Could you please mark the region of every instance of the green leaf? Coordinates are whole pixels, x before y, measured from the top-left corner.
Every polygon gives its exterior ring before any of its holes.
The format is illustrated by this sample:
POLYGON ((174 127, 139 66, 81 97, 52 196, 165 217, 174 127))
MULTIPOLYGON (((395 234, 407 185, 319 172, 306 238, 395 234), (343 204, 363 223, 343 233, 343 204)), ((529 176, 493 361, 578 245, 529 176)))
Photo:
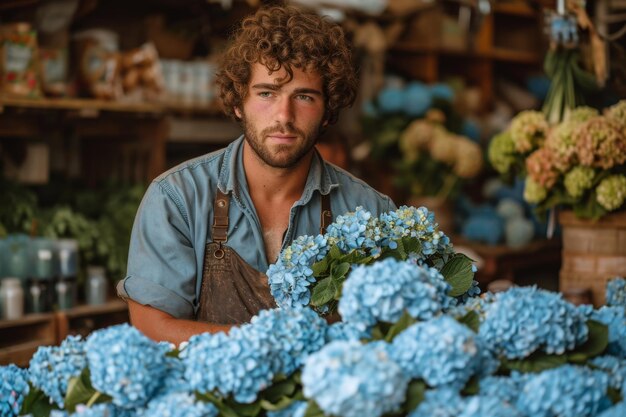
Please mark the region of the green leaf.
POLYGON ((385 339, 385 335, 382 330, 379 324, 378 324, 374 326, 372 330, 372 340, 374 341, 383 340, 385 339))
POLYGON ((413 253, 420 253, 422 245, 418 238, 414 237, 403 237, 402 240, 405 252, 408 254, 413 253))
POLYGON ((479 378, 475 375, 470 378, 470 379, 466 384, 462 391, 461 391, 463 395, 467 396, 471 395, 475 395, 479 393, 479 378))
POLYGON ((331 269, 331 275, 334 279, 335 280, 339 279, 344 278, 350 269, 351 267, 350 263, 344 262, 339 264, 334 265, 331 269))
POLYGON ((332 277, 328 277, 317 282, 313 289, 311 299, 311 305, 318 307, 323 305, 327 303, 332 300, 335 294, 335 288, 331 287, 332 281, 332 277))
POLYGON ((393 251, 397 253, 397 259, 404 261, 408 258, 408 255, 405 249, 403 240, 399 239, 398 241, 397 239, 397 247, 395 251, 393 251))
POLYGON ((417 408, 419 404, 423 401, 426 388, 426 383, 422 380, 414 380, 409 383, 407 389, 406 396, 406 400, 403 406, 403 410, 409 413, 417 408))
POLYGON ((236 414, 237 416, 244 417, 254 417, 258 416, 261 412, 262 408, 260 402, 261 401, 256 401, 250 404, 239 403, 229 399, 227 403, 230 407, 236 414))
POLYGON ((304 417, 325 417, 324 413, 319 407, 313 400, 309 400, 308 405, 308 406, 305 412, 304 417))
POLYGON ((329 257, 329 262, 335 259, 338 259, 343 255, 341 251, 338 247, 337 245, 332 245, 327 256, 329 257))
POLYGON ((262 409, 269 411, 276 411, 281 410, 287 407, 295 401, 293 398, 287 397, 286 396, 279 399, 279 400, 273 403, 264 399, 260 400, 260 405, 262 409))
MULTIPOLYGON (((90 372, 88 368, 85 368, 79 376, 70 379, 64 401, 65 407, 72 414, 75 410, 77 404, 86 404, 93 396, 99 392, 92 386, 90 379, 90 372)), ((107 396, 103 395, 101 396, 103 397, 99 402, 105 401, 107 396)))
POLYGON ((321 260, 313 264, 311 268, 313 272, 313 276, 317 278, 329 275, 328 271, 329 267, 328 255, 321 260))
POLYGON ((19 415, 31 414, 36 417, 43 416, 48 416, 53 409, 59 409, 55 405, 51 404, 48 396, 42 391, 29 384, 30 386, 30 390, 28 394, 25 398, 19 415))
POLYGON ((373 256, 366 256, 368 257, 363 257, 352 263, 356 264, 365 265, 371 264, 374 259, 377 259, 373 256))
POLYGON ((261 393, 261 397, 271 403, 275 403, 281 400, 282 398, 292 396, 296 388, 296 383, 290 378, 278 382, 274 381, 272 385, 261 393))
POLYGON ((460 253, 455 255, 441 268, 441 273, 444 277, 444 278, 452 287, 449 293, 450 296, 455 297, 460 296, 469 290, 472 284, 474 274, 472 270, 472 260, 465 255, 460 253))
POLYGON ((465 315, 458 319, 458 322, 464 324, 476 333, 478 333, 480 324, 480 318, 477 312, 473 311, 469 311, 469 312, 465 314, 465 315))
POLYGON ((621 402, 623 398, 619 390, 618 390, 614 388, 610 387, 607 390, 607 395, 613 404, 617 404, 621 402))
POLYGON ((505 369, 519 371, 523 373, 534 373, 558 367, 567 363, 567 357, 564 355, 549 355, 543 352, 535 352, 527 358, 519 360, 509 360, 505 358, 501 358, 501 366, 505 369))
POLYGON ((608 344, 608 327, 602 323, 592 320, 588 320, 587 325, 589 332, 587 341, 572 351, 568 353, 568 359, 572 362, 585 362, 583 361, 601 354, 605 351, 608 344))
POLYGON ((413 324, 417 322, 417 320, 410 316, 406 310, 399 320, 390 327, 385 337, 385 341, 389 343, 393 341, 395 337, 413 324))

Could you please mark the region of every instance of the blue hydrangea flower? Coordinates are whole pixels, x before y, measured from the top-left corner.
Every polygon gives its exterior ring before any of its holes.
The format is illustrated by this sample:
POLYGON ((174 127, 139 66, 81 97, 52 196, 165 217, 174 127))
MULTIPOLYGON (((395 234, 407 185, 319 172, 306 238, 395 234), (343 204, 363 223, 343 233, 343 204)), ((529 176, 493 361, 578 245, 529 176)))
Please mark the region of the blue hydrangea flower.
POLYGON ((449 255, 454 253, 453 248, 447 236, 442 232, 438 230, 438 225, 435 221, 434 213, 429 211, 424 207, 417 208, 409 206, 401 206, 398 210, 391 212, 382 214, 380 218, 383 236, 387 239, 384 241, 389 243, 404 237, 413 237, 418 238, 422 246, 421 251, 420 258, 424 260, 434 254, 440 255, 445 261, 449 255))
POLYGON ((412 379, 421 378, 431 387, 447 385, 457 388, 463 387, 475 371, 480 363, 480 358, 475 341, 475 333, 465 326, 448 316, 440 316, 426 322, 419 322, 411 326, 397 336, 391 345, 390 355, 393 360, 400 365, 407 376, 412 379))
POLYGON ((621 359, 617 357, 609 355, 605 355, 603 356, 595 357, 588 363, 594 368, 603 371, 609 376, 609 385, 619 391, 626 390, 626 359, 621 359))
POLYGON ((326 235, 329 245, 335 245, 344 253, 348 253, 354 250, 376 249, 379 245, 378 240, 380 240, 380 229, 377 224, 379 219, 372 217, 371 213, 360 206, 353 212, 349 212, 344 215, 337 216, 335 220, 327 229, 326 235))
POLYGON ((441 274, 435 268, 421 267, 409 262, 397 261, 391 257, 368 266, 355 266, 344 283, 338 309, 344 321, 353 324, 362 329, 369 329, 378 322, 385 322, 394 323, 407 311, 412 317, 422 320, 430 318, 452 304, 452 298, 447 295, 450 287, 441 274))
POLYGON ((461 417, 521 417, 523 416, 514 406, 507 402, 503 401, 499 398, 481 395, 469 397, 463 404, 462 411, 458 416, 461 417))
POLYGON ((259 392, 270 385, 274 376, 273 367, 273 348, 267 336, 261 332, 257 332, 251 325, 249 328, 232 328, 228 335, 222 333, 212 334, 208 333, 192 336, 186 348, 181 351, 180 356, 186 365, 185 376, 193 390, 203 393, 218 391, 222 396, 232 395, 237 402, 248 403, 255 401, 259 392))
POLYGON ((608 386, 608 378, 606 374, 583 367, 567 365, 552 369, 530 376, 524 385, 517 401, 517 407, 521 412, 534 417, 550 417, 554 416, 565 417, 580 417, 595 416, 601 409, 602 404, 606 402, 606 394, 608 386))
POLYGON ((517 400, 525 379, 520 377, 518 373, 512 373, 511 377, 497 376, 489 376, 484 378, 479 381, 480 396, 485 397, 492 397, 511 404, 515 404, 517 400))
POLYGON ((514 287, 505 292, 497 293, 494 302, 487 306, 485 317, 480 326, 479 334, 488 347, 499 355, 503 355, 510 359, 524 358, 541 348, 548 354, 561 354, 585 342, 588 336, 588 330, 585 316, 573 305, 562 299, 561 294, 540 290, 534 287, 514 287))
POLYGON ((265 338, 267 345, 272 346, 272 373, 277 374, 289 375, 301 367, 307 356, 323 347, 325 343, 328 324, 313 310, 308 308, 300 309, 281 309, 263 310, 257 316, 253 317, 249 325, 244 325, 242 329, 245 333, 254 332, 253 338, 265 338))
POLYGON ((608 282, 606 288, 606 305, 609 306, 621 307, 626 308, 626 280, 622 277, 616 277, 608 282))
POLYGON ((78 376, 87 365, 86 352, 86 347, 80 336, 68 336, 58 347, 54 346, 44 346, 39 348, 33 356, 30 362, 29 367, 30 382, 36 387, 42 390, 50 399, 53 402, 62 408, 64 405, 64 399, 66 394, 69 381, 72 377, 78 376))
POLYGON ((155 416, 170 417, 216 417, 218 414, 218 410, 213 404, 197 400, 193 393, 176 392, 153 398, 148 404, 145 410, 136 414, 140 417, 151 417, 155 416))
POLYGON ((457 389, 447 387, 425 391, 424 400, 419 404, 417 408, 410 413, 408 417, 457 417, 462 411, 463 400, 457 389))
POLYGON ((0 367, 0 416, 9 417, 18 416, 22 407, 24 399, 28 394, 30 390, 28 383, 28 372, 17 367, 13 364, 0 367))
POLYGON ((85 346, 89 368, 91 372, 91 382, 95 389, 112 397, 114 404, 124 408, 134 408, 144 406, 160 387, 168 371, 166 355, 168 350, 167 346, 158 344, 145 336, 135 328, 127 324, 123 324, 96 331, 88 337, 85 346))
POLYGON ((620 307, 610 307, 604 306, 597 310, 594 310, 591 314, 591 318, 608 326, 609 334, 609 344, 607 349, 607 353, 626 359, 626 308, 620 307))
POLYGON ((397 410, 404 401, 408 380, 404 375, 400 367, 390 359, 386 351, 373 344, 363 345, 355 341, 336 341, 328 344, 323 349, 307 358, 302 373, 303 392, 306 397, 314 400, 326 414, 347 417, 378 417, 388 412, 397 410))
POLYGON ((482 340, 479 335, 475 335, 475 343, 478 350, 478 358, 476 366, 476 375, 481 378, 486 378, 486 377, 496 373, 500 366, 501 362, 496 353, 491 350, 486 342, 482 340))
POLYGON ((281 410, 275 411, 267 411, 267 417, 304 417, 308 405, 307 402, 301 401, 295 401, 285 408, 281 410))
POLYGON ((315 281, 311 267, 315 262, 324 258, 328 252, 327 239, 321 235, 314 236, 299 236, 292 244, 282 251, 276 263, 269 266, 267 273, 270 290, 278 306, 284 308, 305 306, 309 304, 311 293, 309 287, 315 281))
POLYGON ((346 341, 351 340, 358 341, 363 339, 367 339, 371 338, 371 332, 367 330, 363 330, 358 326, 351 323, 344 322, 340 322, 334 323, 328 327, 326 337, 327 343, 337 340, 342 340, 346 341))
POLYGON ((598 414, 597 417, 622 417, 626 415, 626 400, 624 400, 620 402, 598 414))
MULTIPOLYGON (((143 411, 142 409, 134 410, 123 409, 111 403, 101 403, 88 407, 82 405, 78 405, 75 412, 69 416, 72 417, 134 417, 141 414, 143 411)), ((66 412, 63 416, 57 416, 60 417, 64 417, 68 415, 66 412)), ((56 417, 51 414, 51 417, 56 417)))

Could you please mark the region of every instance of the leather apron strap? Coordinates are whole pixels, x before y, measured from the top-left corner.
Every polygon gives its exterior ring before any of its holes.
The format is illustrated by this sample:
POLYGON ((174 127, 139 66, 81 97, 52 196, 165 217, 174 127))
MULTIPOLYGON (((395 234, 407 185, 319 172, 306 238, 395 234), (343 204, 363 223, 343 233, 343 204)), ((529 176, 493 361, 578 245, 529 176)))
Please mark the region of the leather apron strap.
MULTIPOLYGON (((216 194, 214 205, 214 217, 212 225, 212 241, 206 244, 198 311, 196 316, 196 320, 219 324, 241 324, 247 322, 261 310, 277 307, 270 292, 267 277, 249 265, 231 248, 224 245, 228 241, 229 213, 230 196, 218 190, 216 194)), ((330 197, 326 195, 321 195, 320 233, 325 233, 326 228, 332 221, 332 215, 330 207, 330 197)))

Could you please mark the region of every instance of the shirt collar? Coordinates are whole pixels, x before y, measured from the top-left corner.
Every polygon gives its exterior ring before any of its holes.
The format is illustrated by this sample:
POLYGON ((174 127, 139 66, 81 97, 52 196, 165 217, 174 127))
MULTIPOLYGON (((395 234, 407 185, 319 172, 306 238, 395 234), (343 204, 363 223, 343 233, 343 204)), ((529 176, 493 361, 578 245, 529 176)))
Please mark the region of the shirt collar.
MULTIPOLYGON (((236 196, 239 192, 239 184, 245 183, 245 173, 242 160, 244 137, 242 135, 226 147, 218 181, 218 188, 224 193, 234 192, 236 196)), ((318 151, 315 150, 302 197, 301 196, 300 203, 305 204, 310 200, 314 191, 318 191, 322 194, 327 195, 333 189, 340 185, 332 179, 327 164, 322 158, 318 151)))

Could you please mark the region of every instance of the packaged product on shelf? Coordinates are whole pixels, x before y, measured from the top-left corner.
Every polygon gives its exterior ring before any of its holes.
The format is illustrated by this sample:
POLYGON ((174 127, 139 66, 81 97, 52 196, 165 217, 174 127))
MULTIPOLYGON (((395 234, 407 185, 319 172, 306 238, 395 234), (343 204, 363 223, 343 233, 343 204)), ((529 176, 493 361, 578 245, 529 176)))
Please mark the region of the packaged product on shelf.
POLYGON ((130 99, 134 99, 144 101, 152 101, 160 98, 164 91, 165 84, 157 51, 153 44, 147 43, 138 48, 122 53, 121 58, 121 65, 122 83, 124 90, 124 94, 130 99))
POLYGON ((39 55, 41 87, 45 95, 53 97, 61 97, 67 94, 68 65, 67 58, 67 49, 53 48, 39 48, 39 55))
POLYGON ((100 99, 111 100, 120 98, 123 94, 120 74, 120 59, 118 49, 118 39, 116 34, 110 31, 102 29, 90 29, 74 35, 77 76, 82 93, 100 99))
POLYGON ((24 97, 40 97, 40 88, 38 79, 37 48, 37 35, 29 23, 15 23, 0 26, 0 90, 4 95, 24 97))

